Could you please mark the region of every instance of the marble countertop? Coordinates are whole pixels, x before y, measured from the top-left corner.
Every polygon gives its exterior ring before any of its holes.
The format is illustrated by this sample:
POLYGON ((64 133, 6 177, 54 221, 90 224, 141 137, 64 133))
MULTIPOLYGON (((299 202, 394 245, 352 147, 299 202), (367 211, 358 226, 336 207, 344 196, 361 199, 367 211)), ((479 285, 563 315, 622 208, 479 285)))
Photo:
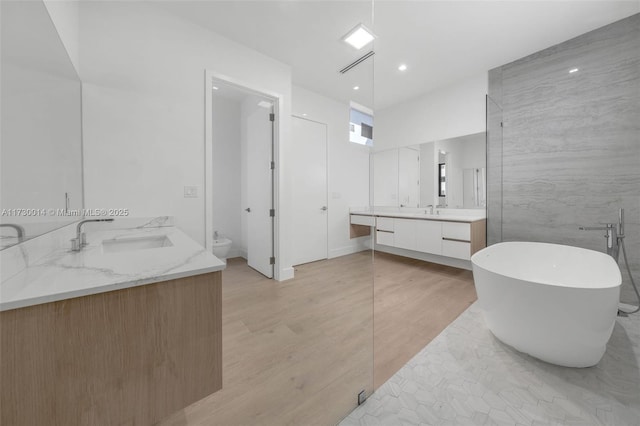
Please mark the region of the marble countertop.
POLYGON ((105 292, 212 272, 219 271, 225 268, 225 264, 177 228, 171 226, 137 229, 118 229, 87 232, 88 245, 79 252, 71 252, 69 247, 59 248, 30 265, 25 269, 3 281, 0 288, 0 311, 7 310, 105 292), (165 235, 172 245, 164 247, 149 248, 112 252, 105 251, 102 242, 108 240, 136 239, 154 237, 161 239, 165 235))
POLYGON ((480 213, 471 213, 461 214, 451 213, 429 214, 414 212, 399 212, 368 210, 364 210, 362 211, 351 211, 350 214, 354 215, 358 215, 382 217, 405 218, 414 219, 443 221, 456 222, 464 222, 469 223, 486 219, 486 216, 484 212, 480 213))

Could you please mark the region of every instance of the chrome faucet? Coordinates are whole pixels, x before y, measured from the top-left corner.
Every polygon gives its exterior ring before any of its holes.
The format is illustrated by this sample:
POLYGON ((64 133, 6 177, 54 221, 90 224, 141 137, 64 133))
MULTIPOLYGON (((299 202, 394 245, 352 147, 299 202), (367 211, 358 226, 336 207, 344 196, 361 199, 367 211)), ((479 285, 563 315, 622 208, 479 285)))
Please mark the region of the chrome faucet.
POLYGON ((88 219, 80 221, 77 226, 76 233, 76 238, 71 240, 72 246, 71 251, 80 251, 87 244, 86 240, 86 236, 84 232, 82 232, 82 227, 85 223, 92 222, 112 222, 115 220, 112 218, 105 219, 88 219))
POLYGON ((0 227, 7 227, 12 228, 16 230, 18 242, 22 242, 24 238, 25 230, 23 229, 25 228, 20 225, 16 224, 7 223, 5 224, 0 224, 0 227))
POLYGON ((581 226, 577 229, 586 231, 597 230, 602 230, 606 231, 604 237, 606 238, 607 254, 611 255, 617 262, 619 257, 620 239, 624 238, 624 209, 619 209, 618 224, 608 223, 604 224, 604 226, 588 227, 581 226))

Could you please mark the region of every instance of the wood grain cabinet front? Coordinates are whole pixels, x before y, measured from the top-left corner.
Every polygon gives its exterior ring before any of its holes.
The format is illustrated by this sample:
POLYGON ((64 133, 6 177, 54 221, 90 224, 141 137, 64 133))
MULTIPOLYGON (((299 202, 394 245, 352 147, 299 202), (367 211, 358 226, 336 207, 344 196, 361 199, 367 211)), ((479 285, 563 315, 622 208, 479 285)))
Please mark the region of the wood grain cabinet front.
POLYGON ((0 368, 0 424, 16 426, 49 425, 150 425, 220 389, 222 385, 222 358, 221 271, 0 312, 1 363, 0 368))

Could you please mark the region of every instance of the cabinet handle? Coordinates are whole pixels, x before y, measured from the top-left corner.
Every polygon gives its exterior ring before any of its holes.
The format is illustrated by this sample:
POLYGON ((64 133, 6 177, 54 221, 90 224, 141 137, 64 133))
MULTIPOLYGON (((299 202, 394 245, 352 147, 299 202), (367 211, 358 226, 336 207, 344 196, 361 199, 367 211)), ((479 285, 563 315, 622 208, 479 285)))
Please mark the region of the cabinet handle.
POLYGON ((453 238, 442 237, 442 240, 458 242, 470 243, 470 240, 455 239, 453 238))
POLYGON ((375 230, 378 232, 391 233, 392 233, 393 235, 394 231, 381 230, 377 229, 375 230))

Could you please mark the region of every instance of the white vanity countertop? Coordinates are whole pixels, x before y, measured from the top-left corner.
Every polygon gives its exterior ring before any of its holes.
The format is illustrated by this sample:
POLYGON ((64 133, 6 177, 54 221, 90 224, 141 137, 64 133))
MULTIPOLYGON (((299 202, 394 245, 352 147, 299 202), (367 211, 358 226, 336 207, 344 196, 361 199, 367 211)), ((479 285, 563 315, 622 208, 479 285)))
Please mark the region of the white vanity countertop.
POLYGON ((70 252, 70 246, 56 250, 0 284, 0 311, 7 310, 132 287, 223 270, 225 264, 177 228, 171 226, 137 229, 118 229, 103 231, 87 232, 88 245, 79 252, 70 252), (117 239, 121 240, 154 237, 161 240, 164 235, 173 245, 171 246, 112 252, 105 252, 101 241, 117 239))
POLYGON ((428 214, 415 212, 401 212, 369 210, 365 210, 361 211, 351 211, 350 214, 355 215, 401 218, 443 221, 454 222, 464 222, 469 223, 486 219, 486 215, 484 211, 477 213, 467 213, 463 214, 455 213, 428 214))

